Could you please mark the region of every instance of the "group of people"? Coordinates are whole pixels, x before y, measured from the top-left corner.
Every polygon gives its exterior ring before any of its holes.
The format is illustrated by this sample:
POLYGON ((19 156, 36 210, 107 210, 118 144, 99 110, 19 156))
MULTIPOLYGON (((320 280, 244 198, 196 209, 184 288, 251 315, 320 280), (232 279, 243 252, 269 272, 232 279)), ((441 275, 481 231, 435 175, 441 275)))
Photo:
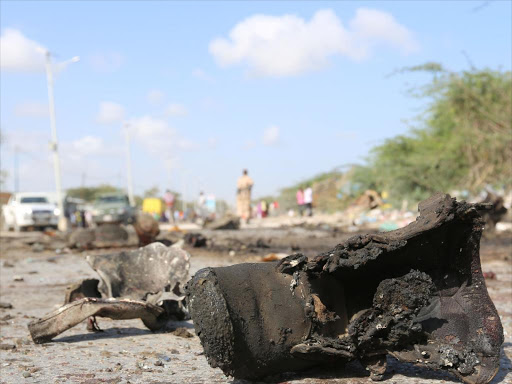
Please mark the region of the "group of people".
MULTIPOLYGON (((251 217, 251 192, 254 184, 253 180, 249 177, 247 169, 244 169, 242 175, 237 182, 237 215, 247 223, 251 217)), ((309 185, 304 189, 300 188, 296 194, 297 203, 300 216, 306 215, 311 217, 313 214, 313 189, 309 185)), ((268 202, 262 200, 255 208, 255 215, 261 218, 268 216, 271 211, 275 212, 278 208, 277 202, 268 203, 268 202)))
POLYGON ((308 217, 313 215, 313 192, 311 186, 307 186, 305 189, 299 188, 296 193, 296 199, 300 216, 303 216, 305 213, 308 217))
POLYGON ((261 200, 254 208, 253 212, 254 216, 258 217, 259 218, 263 218, 275 215, 279 207, 279 205, 277 201, 268 202, 265 200, 261 200))

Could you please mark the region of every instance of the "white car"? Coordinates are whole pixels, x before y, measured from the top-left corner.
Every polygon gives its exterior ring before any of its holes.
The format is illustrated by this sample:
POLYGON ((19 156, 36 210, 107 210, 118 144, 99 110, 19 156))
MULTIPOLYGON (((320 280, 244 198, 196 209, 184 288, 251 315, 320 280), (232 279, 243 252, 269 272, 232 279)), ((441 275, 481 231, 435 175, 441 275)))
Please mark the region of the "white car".
POLYGON ((7 204, 2 207, 3 228, 19 231, 31 227, 57 227, 59 211, 55 203, 51 203, 51 194, 41 193, 31 193, 26 192, 22 193, 16 193, 11 196, 7 204))

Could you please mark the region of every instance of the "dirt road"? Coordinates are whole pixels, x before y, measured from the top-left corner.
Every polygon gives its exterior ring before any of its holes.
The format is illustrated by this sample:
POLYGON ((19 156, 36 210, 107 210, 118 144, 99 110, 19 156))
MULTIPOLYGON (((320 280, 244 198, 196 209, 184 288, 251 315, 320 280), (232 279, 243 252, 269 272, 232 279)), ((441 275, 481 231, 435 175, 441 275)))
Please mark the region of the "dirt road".
MULTIPOLYGON (((186 328, 189 332, 180 332, 181 336, 170 333, 153 333, 146 329, 140 320, 117 321, 99 319, 99 325, 105 332, 90 334, 83 323, 59 336, 48 344, 36 345, 31 341, 27 326, 29 322, 60 306, 64 302, 64 287, 86 277, 97 277, 85 261, 84 255, 93 252, 73 253, 67 250, 51 251, 36 251, 4 237, 1 242, 0 302, 12 304, 13 308, 0 310, 0 383, 223 383, 234 382, 218 369, 210 368, 202 352, 202 348, 190 322, 176 323, 176 327, 186 328)), ((284 230, 272 229, 259 230, 225 231, 217 235, 219 247, 213 250, 188 249, 192 255, 191 272, 207 266, 222 266, 245 261, 258 261, 266 252, 277 251, 291 253, 292 249, 299 249, 309 255, 326 250, 352 235, 318 230, 309 231, 300 228, 284 230), (259 242, 260 247, 239 247, 232 253, 222 237, 239 239, 239 244, 259 242)), ((481 253, 484 272, 493 272, 496 276, 487 280, 488 290, 500 314, 505 331, 505 340, 500 370, 493 383, 512 383, 512 249, 512 235, 495 240, 483 240, 481 253)), ((345 369, 315 370, 299 374, 285 374, 272 379, 278 382, 309 383, 369 383, 366 371, 357 363, 351 363, 345 369)), ((458 382, 456 378, 442 372, 433 372, 390 359, 390 373, 387 377, 388 383, 437 383, 458 382)))

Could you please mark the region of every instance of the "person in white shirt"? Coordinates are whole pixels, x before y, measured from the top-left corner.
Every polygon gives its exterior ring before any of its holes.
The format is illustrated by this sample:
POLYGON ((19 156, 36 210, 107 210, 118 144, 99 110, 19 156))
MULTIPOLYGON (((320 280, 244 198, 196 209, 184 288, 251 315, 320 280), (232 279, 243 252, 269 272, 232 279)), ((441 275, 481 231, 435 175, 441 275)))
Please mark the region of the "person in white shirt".
POLYGON ((308 216, 312 216, 313 212, 312 210, 313 200, 313 192, 311 187, 309 185, 304 191, 304 203, 306 207, 306 212, 308 216))

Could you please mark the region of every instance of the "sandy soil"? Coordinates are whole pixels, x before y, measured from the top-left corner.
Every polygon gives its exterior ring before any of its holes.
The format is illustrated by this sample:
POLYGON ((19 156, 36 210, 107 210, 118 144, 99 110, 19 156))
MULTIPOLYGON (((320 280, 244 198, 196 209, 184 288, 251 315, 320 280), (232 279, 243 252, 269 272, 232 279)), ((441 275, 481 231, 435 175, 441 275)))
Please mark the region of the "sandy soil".
MULTIPOLYGON (((0 301, 12 303, 13 309, 0 309, 0 383, 219 383, 240 382, 227 377, 218 369, 211 368, 204 357, 199 340, 195 335, 191 322, 176 323, 176 327, 187 328, 191 337, 180 337, 170 333, 151 333, 139 320, 117 321, 99 319, 99 326, 105 330, 100 333, 88 333, 83 323, 59 336, 50 343, 36 346, 30 338, 27 327, 29 322, 60 306, 63 302, 65 286, 87 277, 97 277, 83 258, 88 252, 74 253, 65 250, 36 252, 30 247, 20 244, 18 239, 7 239, 4 235, 1 241, 0 301)), ((266 242, 271 238, 270 248, 252 248, 229 254, 229 249, 220 247, 216 250, 191 249, 191 273, 207 266, 222 266, 245 261, 258 261, 262 255, 272 251, 291 253, 292 246, 309 255, 324 251, 353 234, 344 234, 327 231, 293 228, 288 230, 270 229, 247 229, 240 231, 225 231, 215 236, 238 237, 241 242, 253 242, 259 238, 266 242)), ((483 239, 481 253, 483 270, 495 272, 495 278, 487 280, 488 290, 500 314, 505 331, 505 339, 500 370, 492 383, 512 383, 512 244, 512 234, 495 239, 483 239)), ((298 374, 286 374, 272 378, 272 382, 315 383, 369 383, 368 375, 358 363, 352 363, 343 369, 313 370, 298 374)), ((390 359, 386 383, 442 383, 459 382, 447 373, 430 371, 390 359)), ((105 250, 89 252, 109 252, 105 250)))

